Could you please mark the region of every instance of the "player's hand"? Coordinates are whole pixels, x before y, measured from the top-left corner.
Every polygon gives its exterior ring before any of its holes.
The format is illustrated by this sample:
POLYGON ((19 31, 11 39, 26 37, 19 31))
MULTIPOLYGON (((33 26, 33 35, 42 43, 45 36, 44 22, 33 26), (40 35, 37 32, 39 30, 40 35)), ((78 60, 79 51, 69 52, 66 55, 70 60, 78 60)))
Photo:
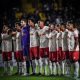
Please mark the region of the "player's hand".
POLYGON ((16 36, 16 32, 12 32, 12 36, 16 36))

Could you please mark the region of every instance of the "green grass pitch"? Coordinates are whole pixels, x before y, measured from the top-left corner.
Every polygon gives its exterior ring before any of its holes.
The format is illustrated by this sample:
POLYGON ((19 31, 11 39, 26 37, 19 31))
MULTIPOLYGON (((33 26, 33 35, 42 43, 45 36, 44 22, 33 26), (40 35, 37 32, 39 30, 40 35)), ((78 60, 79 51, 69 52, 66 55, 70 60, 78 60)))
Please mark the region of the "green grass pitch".
MULTIPOLYGON (((0 68, 0 80, 76 80, 72 77, 60 76, 61 77, 57 76, 56 77, 52 76, 51 77, 49 76, 26 76, 26 77, 18 75, 14 75, 16 72, 16 68, 14 68, 13 75, 11 76, 4 76, 6 75, 2 76, 3 72, 3 68, 0 68)), ((72 71, 73 73, 73 70, 72 71)))

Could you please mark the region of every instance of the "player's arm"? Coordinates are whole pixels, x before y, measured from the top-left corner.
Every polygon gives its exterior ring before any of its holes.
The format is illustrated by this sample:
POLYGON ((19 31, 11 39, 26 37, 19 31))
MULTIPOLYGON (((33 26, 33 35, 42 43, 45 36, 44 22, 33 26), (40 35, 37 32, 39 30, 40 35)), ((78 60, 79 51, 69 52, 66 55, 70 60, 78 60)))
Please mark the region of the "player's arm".
POLYGON ((39 37, 41 36, 40 31, 40 29, 37 29, 36 31, 39 37))
POLYGON ((10 38, 10 36, 8 35, 1 34, 3 35, 1 36, 2 40, 6 40, 10 38))
POLYGON ((46 33, 46 37, 49 39, 52 39, 54 35, 53 33, 46 33))
POLYGON ((74 50, 76 50, 76 48, 79 43, 78 37, 78 33, 74 33, 74 37, 75 41, 74 50))

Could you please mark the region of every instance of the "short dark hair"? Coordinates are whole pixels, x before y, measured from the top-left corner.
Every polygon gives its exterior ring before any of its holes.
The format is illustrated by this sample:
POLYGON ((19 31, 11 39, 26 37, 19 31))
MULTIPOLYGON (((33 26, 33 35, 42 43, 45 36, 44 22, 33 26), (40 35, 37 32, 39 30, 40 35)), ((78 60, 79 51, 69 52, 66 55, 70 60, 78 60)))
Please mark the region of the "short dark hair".
POLYGON ((36 19, 32 18, 27 19, 30 20, 35 24, 35 20, 36 19))
POLYGON ((19 24, 17 25, 21 26, 20 22, 16 22, 15 24, 19 24))
POLYGON ((43 22, 45 26, 46 23, 45 20, 40 19, 39 22, 43 22))
POLYGON ((27 19, 21 19, 21 21, 23 21, 27 23, 27 19))
POLYGON ((65 23, 61 23, 62 26, 63 24, 64 28, 66 28, 66 27, 65 23))
POLYGON ((77 26, 75 22, 71 22, 68 24, 72 24, 74 29, 75 28, 77 27, 77 26))

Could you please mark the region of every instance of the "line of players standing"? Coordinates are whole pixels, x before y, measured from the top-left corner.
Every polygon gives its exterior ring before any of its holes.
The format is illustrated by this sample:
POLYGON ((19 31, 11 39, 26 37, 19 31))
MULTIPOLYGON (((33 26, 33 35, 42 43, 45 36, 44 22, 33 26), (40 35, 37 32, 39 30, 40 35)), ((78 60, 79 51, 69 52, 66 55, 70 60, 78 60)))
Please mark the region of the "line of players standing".
POLYGON ((12 62, 12 40, 13 38, 14 51, 14 55, 17 62, 18 71, 16 71, 20 74, 23 74, 25 76, 30 74, 29 71, 30 67, 29 69, 30 65, 32 69, 32 75, 38 74, 41 75, 65 75, 70 76, 71 74, 71 66, 73 63, 74 72, 74 76, 75 78, 79 77, 79 61, 80 57, 79 52, 79 40, 78 42, 79 37, 79 33, 76 27, 75 23, 70 22, 65 24, 54 24, 52 23, 47 26, 45 26, 45 22, 43 20, 39 20, 38 23, 35 24, 35 20, 32 18, 31 17, 28 21, 28 26, 26 26, 26 22, 27 23, 25 19, 21 20, 21 24, 19 23, 15 23, 16 32, 12 31, 6 26, 3 27, 3 31, 1 35, 2 39, 2 53, 4 65, 4 72, 7 72, 9 66, 10 69, 9 74, 11 74, 13 69, 12 62), (27 37, 26 33, 27 33, 25 29, 27 27, 29 27, 29 33, 30 37, 27 37), (26 44, 25 40, 26 41, 29 43, 26 45, 24 44, 26 44), (22 39, 23 37, 23 36, 27 38, 22 39), (22 45, 23 43, 24 45, 22 45), (28 38, 28 41, 27 40, 28 38))

